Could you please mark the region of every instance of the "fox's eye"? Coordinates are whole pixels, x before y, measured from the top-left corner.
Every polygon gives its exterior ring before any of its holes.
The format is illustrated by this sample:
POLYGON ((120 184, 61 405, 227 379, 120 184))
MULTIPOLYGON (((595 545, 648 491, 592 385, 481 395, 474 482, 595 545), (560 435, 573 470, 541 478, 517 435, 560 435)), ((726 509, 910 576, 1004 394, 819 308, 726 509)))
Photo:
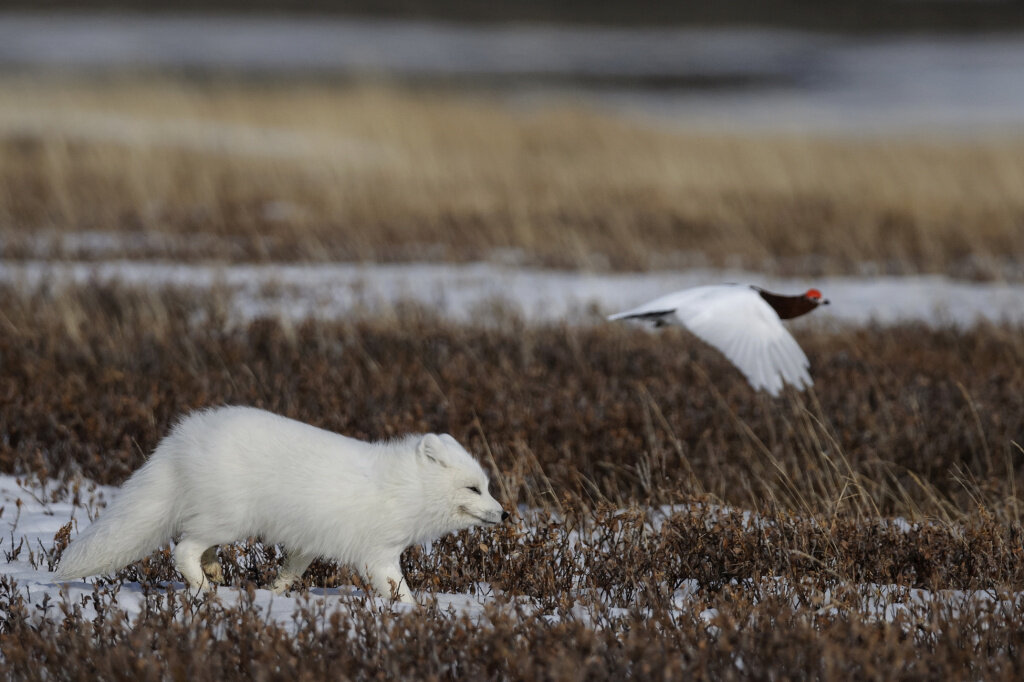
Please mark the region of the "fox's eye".
POLYGON ((475 486, 469 486, 467 489, 476 494, 479 495, 481 494, 481 491, 479 487, 475 486))

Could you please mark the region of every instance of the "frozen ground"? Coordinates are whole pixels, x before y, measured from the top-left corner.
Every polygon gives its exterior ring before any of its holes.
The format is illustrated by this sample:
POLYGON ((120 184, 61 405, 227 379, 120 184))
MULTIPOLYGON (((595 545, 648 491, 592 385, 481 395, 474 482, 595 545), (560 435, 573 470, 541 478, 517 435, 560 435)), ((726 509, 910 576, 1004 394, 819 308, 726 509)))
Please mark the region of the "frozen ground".
MULTIPOLYGON (((52 551, 55 534, 74 517, 82 530, 89 524, 85 508, 71 504, 71 495, 60 495, 54 502, 52 491, 56 484, 49 482, 49 486, 0 474, 0 522, 3 532, 0 543, 4 561, 0 561, 0 577, 13 580, 30 604, 59 603, 66 596, 70 604, 82 606, 86 619, 96 612, 91 604, 95 580, 56 583, 48 564, 48 552, 52 551)), ((267 590, 257 590, 254 604, 266 618, 288 626, 297 607, 308 599, 320 609, 366 608, 367 603, 376 608, 409 609, 407 605, 397 604, 391 607, 382 599, 367 596, 354 587, 329 589, 317 588, 302 597, 297 592, 278 596, 267 590)), ((125 583, 116 594, 116 604, 131 619, 141 612, 147 597, 139 583, 125 583)), ((460 594, 438 594, 439 608, 475 613, 481 611, 485 597, 460 594)), ((244 590, 221 586, 216 594, 224 606, 241 605, 247 598, 244 590)), ((100 502, 118 494, 116 488, 102 487, 86 483, 82 488, 83 501, 93 496, 100 502)), ((173 583, 174 589, 180 592, 186 589, 184 583, 173 583)), ((479 585, 478 595, 488 594, 487 585, 479 585)), ((72 538, 77 537, 77 530, 72 532, 72 538)))
MULTIPOLYGON (((41 613, 66 599, 69 606, 79 606, 86 620, 95 615, 94 579, 55 583, 48 561, 58 531, 74 517, 82 530, 89 523, 85 507, 73 505, 70 494, 54 494, 56 483, 21 480, 9 475, 0 475, 0 524, 4 524, 0 544, 4 556, 0 563, 0 581, 6 584, 5 591, 20 592, 32 612, 41 613)), ((852 586, 858 591, 860 616, 872 620, 900 621, 909 627, 937 607, 953 614, 964 608, 1016 609, 1020 606, 1024 593, 1009 595, 983 591, 946 590, 933 592, 890 585, 865 584, 852 586)), ((312 613, 330 614, 333 610, 374 609, 411 609, 411 605, 391 605, 376 597, 368 597, 355 588, 311 589, 307 595, 277 595, 259 588, 251 602, 266 620, 297 628, 293 615, 298 607, 308 607, 312 613)), ((791 594, 796 608, 822 613, 846 612, 850 609, 849 593, 833 604, 833 592, 849 592, 841 587, 822 590, 813 607, 806 606, 785 582, 767 577, 761 584, 749 586, 762 594, 791 594)), ((485 619, 484 605, 493 599, 489 586, 480 584, 475 595, 444 593, 436 595, 441 610, 485 619)), ((149 597, 139 583, 127 582, 116 591, 116 605, 129 619, 140 615, 149 597)), ((700 604, 698 584, 690 580, 674 594, 674 607, 685 613, 700 604)), ((244 589, 221 585, 216 596, 225 607, 251 603, 244 589)), ((86 482, 81 488, 81 500, 107 501, 118 492, 114 489, 93 486, 86 482)), ((590 622, 590 608, 578 604, 570 616, 590 622)), ((602 621, 626 612, 622 605, 603 611, 602 621)), ((714 629, 715 610, 701 610, 700 617, 714 629)), ((529 600, 517 599, 517 603, 528 612, 542 608, 529 600)), ((653 522, 665 511, 653 509, 649 513, 653 522)), ((170 584, 178 593, 186 589, 182 583, 170 584)), ((584 542, 601 542, 598 538, 579 538, 584 542)), ((159 589, 151 595, 165 594, 159 589)), ((72 531, 72 542, 78 532, 72 531)))
POLYGON ((827 277, 811 279, 783 279, 750 272, 701 269, 624 274, 597 274, 534 269, 485 263, 366 265, 353 264, 255 265, 208 265, 119 260, 94 262, 37 261, 0 261, 0 282, 30 289, 115 281, 136 287, 178 287, 222 291, 227 297, 233 319, 242 322, 265 316, 297 320, 308 318, 388 317, 399 313, 399 304, 416 303, 454 321, 488 321, 496 310, 513 310, 530 322, 600 323, 606 314, 626 309, 672 291, 701 284, 728 282, 753 283, 781 293, 800 293, 811 287, 819 288, 832 303, 797 323, 836 325, 893 324, 907 322, 969 326, 983 320, 1024 325, 1024 284, 958 281, 939 276, 899 277, 827 277))
POLYGON ((377 21, 318 17, 218 16, 214 17, 0 13, 0 68, 110 71, 144 68, 252 74, 319 74, 430 79, 469 79, 504 91, 526 105, 549 95, 576 97, 675 124, 710 128, 859 133, 975 132, 1024 127, 1024 36, 1018 33, 966 36, 886 35, 859 36, 758 29, 598 28, 503 25, 462 26, 437 22, 377 21))

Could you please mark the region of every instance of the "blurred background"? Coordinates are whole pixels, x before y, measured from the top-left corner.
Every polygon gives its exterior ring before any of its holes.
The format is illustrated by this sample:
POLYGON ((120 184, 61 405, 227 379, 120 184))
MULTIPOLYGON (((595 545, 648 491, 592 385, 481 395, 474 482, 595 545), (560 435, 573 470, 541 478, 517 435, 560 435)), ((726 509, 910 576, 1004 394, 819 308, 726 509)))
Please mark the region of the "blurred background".
POLYGON ((422 2, 155 2, 126 0, 106 2, 7 2, 0 14, 0 246, 9 265, 51 259, 240 262, 471 263, 610 272, 704 269, 783 277, 939 275, 972 280, 1019 281, 1024 275, 1024 3, 1007 1, 736 1, 713 3, 511 1, 504 3, 422 2))
POLYGON ((491 4, 455 2, 188 2, 171 4, 128 0, 120 2, 9 2, 0 27, 0 63, 9 71, 66 71, 81 75, 165 72, 197 78, 216 76, 343 81, 386 81, 418 86, 478 90, 504 95, 519 103, 535 103, 540 96, 579 97, 592 104, 657 118, 661 123, 778 131, 907 132, 935 129, 965 131, 1020 125, 1024 112, 1024 55, 1019 32, 1024 20, 1024 4, 1002 0, 885 0, 862 3, 777 1, 700 4, 655 2, 555 3, 522 0, 491 4))

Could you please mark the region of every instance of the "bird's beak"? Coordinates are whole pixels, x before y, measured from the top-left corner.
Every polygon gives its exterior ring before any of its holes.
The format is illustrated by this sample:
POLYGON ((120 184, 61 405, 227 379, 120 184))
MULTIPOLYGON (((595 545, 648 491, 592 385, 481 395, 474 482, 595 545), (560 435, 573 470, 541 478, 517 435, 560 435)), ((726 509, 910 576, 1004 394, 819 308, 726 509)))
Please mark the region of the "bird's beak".
POLYGON ((823 299, 819 301, 819 305, 829 305, 830 303, 831 302, 827 299, 823 299))

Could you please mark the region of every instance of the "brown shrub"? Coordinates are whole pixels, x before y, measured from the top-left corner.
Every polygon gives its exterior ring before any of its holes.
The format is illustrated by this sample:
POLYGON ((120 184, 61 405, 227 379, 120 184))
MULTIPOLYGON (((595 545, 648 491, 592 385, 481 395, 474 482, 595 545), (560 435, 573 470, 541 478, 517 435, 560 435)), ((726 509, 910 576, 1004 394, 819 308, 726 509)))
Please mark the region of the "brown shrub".
POLYGON ((410 308, 397 321, 285 324, 264 319, 241 329, 226 325, 215 302, 204 304, 184 294, 139 292, 106 286, 56 296, 4 293, 7 332, 0 337, 0 467, 9 472, 80 473, 104 484, 124 481, 184 410, 225 403, 252 404, 359 438, 382 438, 410 431, 449 431, 496 468, 496 486, 509 501, 562 510, 568 506, 636 501, 669 502, 700 495, 748 508, 778 508, 816 516, 897 514, 951 520, 984 504, 1001 518, 1017 518, 1024 402, 1021 391, 1024 344, 1016 329, 984 325, 963 332, 914 326, 800 333, 817 378, 814 392, 774 400, 752 393, 739 374, 718 355, 681 333, 650 334, 621 327, 527 327, 515 321, 460 328, 410 308))

